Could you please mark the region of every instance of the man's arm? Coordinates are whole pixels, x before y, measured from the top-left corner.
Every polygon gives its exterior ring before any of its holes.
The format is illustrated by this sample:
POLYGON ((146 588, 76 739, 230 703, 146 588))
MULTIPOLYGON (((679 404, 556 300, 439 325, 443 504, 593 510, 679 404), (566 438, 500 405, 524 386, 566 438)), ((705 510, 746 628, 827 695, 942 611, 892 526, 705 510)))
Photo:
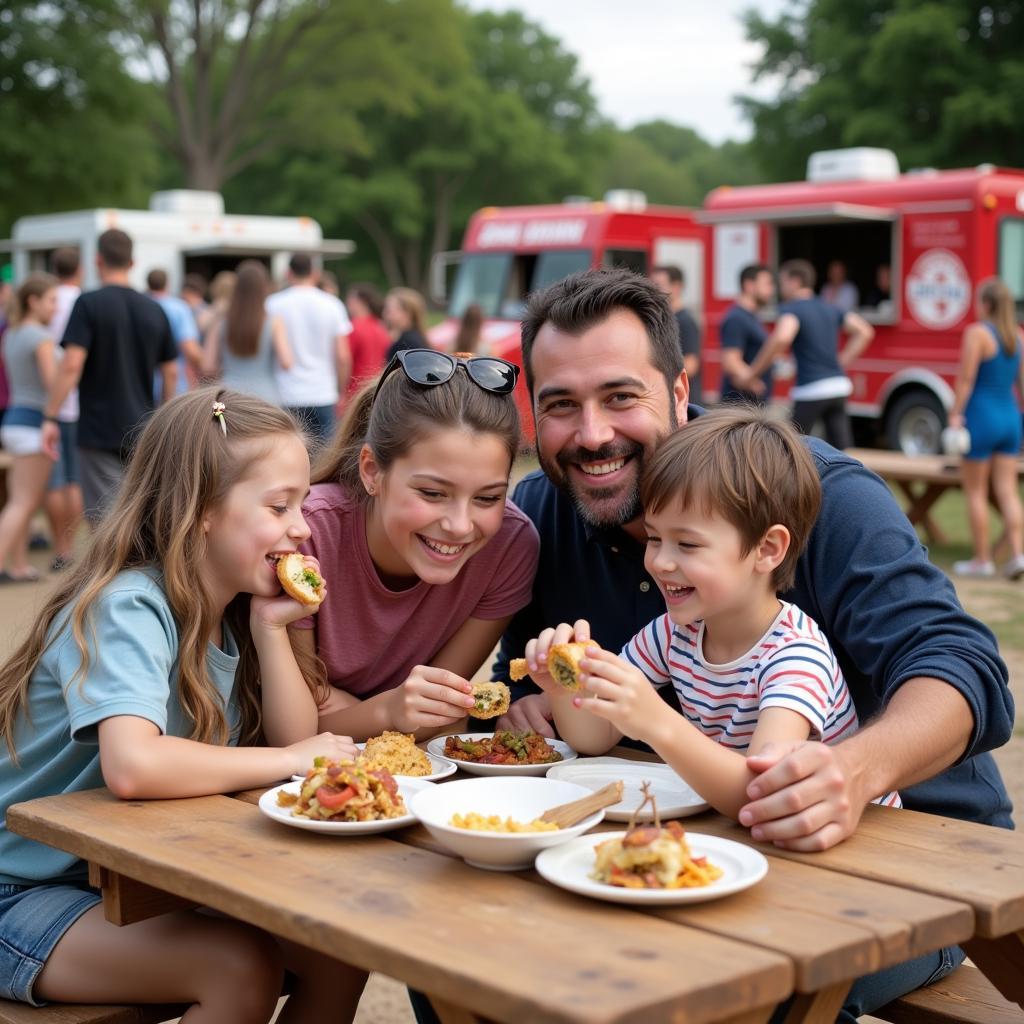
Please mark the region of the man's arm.
POLYGON ((177 361, 175 360, 159 364, 159 370, 161 378, 161 404, 165 404, 175 397, 176 393, 178 372, 177 361))
POLYGON ((338 334, 336 338, 336 360, 339 395, 345 396, 352 369, 352 357, 347 334, 338 334))
POLYGON ((865 350, 874 338, 875 332, 874 327, 858 314, 854 312, 847 312, 843 319, 843 327, 849 337, 838 358, 841 367, 846 370, 865 350))
POLYGON ((799 331, 799 321, 794 314, 786 313, 781 316, 772 332, 749 367, 748 373, 751 379, 756 379, 762 376, 772 364, 776 357, 789 349, 799 331))
POLYGON ((757 394, 763 393, 765 389, 763 381, 758 377, 750 378, 750 369, 743 359, 741 351, 736 348, 722 348, 721 353, 721 363, 724 376, 737 389, 757 394))
POLYGON ((64 354, 56 370, 44 410, 44 417, 55 417, 61 406, 71 391, 78 386, 87 356, 87 350, 79 346, 70 344, 64 348, 64 354))

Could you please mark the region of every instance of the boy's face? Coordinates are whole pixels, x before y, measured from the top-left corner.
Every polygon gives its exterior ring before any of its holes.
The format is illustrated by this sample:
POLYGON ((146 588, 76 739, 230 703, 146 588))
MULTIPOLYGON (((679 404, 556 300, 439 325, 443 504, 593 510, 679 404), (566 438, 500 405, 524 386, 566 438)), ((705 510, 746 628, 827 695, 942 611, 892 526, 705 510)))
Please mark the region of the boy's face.
POLYGON ((643 518, 648 538, 645 555, 645 567, 660 587, 670 619, 677 625, 685 625, 700 620, 712 620, 723 615, 742 614, 763 591, 762 581, 767 578, 755 573, 756 547, 743 555, 741 536, 736 527, 721 517, 707 514, 700 508, 684 509, 677 505, 668 505, 656 513, 648 511, 643 518))

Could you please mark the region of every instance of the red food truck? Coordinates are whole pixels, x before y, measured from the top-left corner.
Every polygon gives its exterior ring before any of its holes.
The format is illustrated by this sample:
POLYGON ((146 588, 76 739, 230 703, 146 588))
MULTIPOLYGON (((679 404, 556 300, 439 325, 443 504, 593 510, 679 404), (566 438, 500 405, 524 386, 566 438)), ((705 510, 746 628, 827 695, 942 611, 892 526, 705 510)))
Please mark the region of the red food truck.
MULTIPOLYGON (((478 304, 484 317, 480 349, 521 365, 519 320, 528 294, 579 270, 604 266, 624 266, 646 274, 652 266, 675 265, 684 272, 686 304, 699 319, 705 293, 704 272, 708 228, 697 222, 692 210, 647 205, 642 193, 625 190, 609 192, 603 201, 573 200, 553 205, 481 209, 471 217, 460 253, 445 254, 435 263, 433 297, 438 300, 444 293, 444 262, 459 262, 448 304, 448 317, 430 332, 430 343, 451 350, 462 315, 470 304, 478 304)), ((533 423, 523 379, 515 392, 526 432, 532 438, 533 423)))
POLYGON ((889 447, 909 453, 937 452, 952 394, 963 328, 973 320, 976 284, 994 274, 1001 276, 1020 301, 1024 300, 1024 172, 983 166, 972 169, 899 173, 894 155, 885 150, 849 150, 815 154, 809 163, 808 181, 713 190, 706 199, 701 218, 712 228, 704 327, 704 398, 721 390, 717 328, 737 293, 739 271, 750 262, 762 262, 773 267, 798 256, 813 263, 822 282, 829 262, 840 259, 861 298, 856 310, 875 326, 874 342, 849 370, 854 389, 847 406, 857 423, 883 435, 889 447), (889 268, 890 294, 880 293, 876 283, 879 268, 889 268))

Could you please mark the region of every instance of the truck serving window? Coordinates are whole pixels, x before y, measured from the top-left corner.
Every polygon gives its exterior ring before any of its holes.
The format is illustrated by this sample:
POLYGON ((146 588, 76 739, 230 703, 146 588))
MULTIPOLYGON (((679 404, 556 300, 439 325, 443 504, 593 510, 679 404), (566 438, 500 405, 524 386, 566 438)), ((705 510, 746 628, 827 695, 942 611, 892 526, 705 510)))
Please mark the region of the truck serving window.
POLYGON ((461 262, 452 294, 449 316, 461 317, 467 306, 473 303, 479 304, 485 318, 518 319, 524 309, 527 295, 551 284, 574 272, 590 267, 591 255, 590 250, 552 250, 538 253, 467 253, 461 262))
POLYGON ((624 268, 645 276, 648 272, 648 260, 646 251, 642 250, 620 249, 607 249, 604 255, 603 266, 610 268, 624 268))
POLYGON ((1018 319, 1024 316, 1024 218, 1006 218, 1000 223, 999 245, 998 274, 1015 296, 1018 319))

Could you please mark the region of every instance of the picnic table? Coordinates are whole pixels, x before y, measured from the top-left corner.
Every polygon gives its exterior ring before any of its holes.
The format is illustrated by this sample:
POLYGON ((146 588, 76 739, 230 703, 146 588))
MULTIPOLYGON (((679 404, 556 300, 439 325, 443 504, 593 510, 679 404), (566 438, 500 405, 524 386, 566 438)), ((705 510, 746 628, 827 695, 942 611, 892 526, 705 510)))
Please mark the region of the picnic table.
MULTIPOLYGON (((950 944, 962 943, 981 970, 1013 1002, 1024 1003, 1024 839, 1015 833, 902 810, 869 806, 856 836, 824 854, 798 854, 755 843, 770 860, 767 877, 752 888, 724 899, 695 905, 640 910, 577 897, 545 883, 532 871, 504 874, 476 870, 449 854, 420 826, 370 836, 333 838, 279 826, 253 806, 260 792, 179 800, 121 801, 102 789, 38 799, 11 807, 6 821, 11 830, 87 859, 94 882, 102 888, 107 919, 123 925, 190 904, 207 906, 368 970, 381 971, 429 994, 444 1024, 469 1024, 480 1019, 545 1024, 609 1024, 613 1022, 762 1024, 777 1002, 797 994, 786 1024, 831 1024, 854 978, 950 944)), ((751 843, 745 829, 709 812, 686 821, 690 829, 751 843)))
MULTIPOLYGON (((852 448, 845 453, 858 460, 867 468, 889 482, 896 484, 906 499, 906 513, 911 523, 922 527, 929 541, 934 544, 945 544, 947 537, 931 515, 932 507, 948 489, 962 487, 961 462, 958 457, 941 455, 907 455, 899 452, 871 449, 852 448)), ((1018 475, 1024 475, 1024 456, 1018 462, 1018 475)), ((990 493, 990 502, 995 506, 994 498, 990 493)))

